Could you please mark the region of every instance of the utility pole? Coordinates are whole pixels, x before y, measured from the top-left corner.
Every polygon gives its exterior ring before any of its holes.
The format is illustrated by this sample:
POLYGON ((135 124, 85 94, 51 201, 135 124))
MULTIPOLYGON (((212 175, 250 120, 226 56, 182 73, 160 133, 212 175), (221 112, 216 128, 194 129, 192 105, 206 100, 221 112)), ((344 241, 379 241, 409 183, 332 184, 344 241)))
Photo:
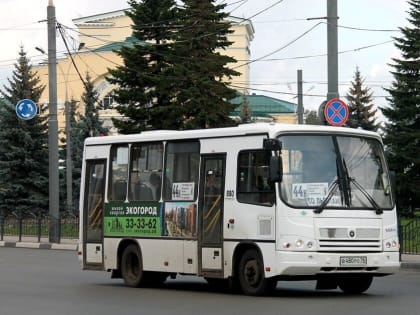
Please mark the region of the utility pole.
POLYGON ((298 93, 297 97, 298 101, 298 105, 297 109, 298 117, 298 124, 303 124, 303 115, 304 111, 303 106, 303 89, 302 74, 302 70, 297 70, 297 75, 298 93))
POLYGON ((338 41, 337 22, 338 18, 337 13, 337 0, 327 0, 327 41, 328 51, 327 49, 328 57, 328 84, 327 101, 335 98, 339 98, 338 87, 338 41))
POLYGON ((49 163, 49 214, 50 218, 49 231, 49 242, 54 243, 59 243, 60 241, 59 199, 59 182, 58 159, 58 133, 57 110, 57 76, 56 67, 56 22, 55 7, 52 0, 49 0, 47 11, 48 50, 48 66, 49 88, 49 119, 48 123, 49 163))

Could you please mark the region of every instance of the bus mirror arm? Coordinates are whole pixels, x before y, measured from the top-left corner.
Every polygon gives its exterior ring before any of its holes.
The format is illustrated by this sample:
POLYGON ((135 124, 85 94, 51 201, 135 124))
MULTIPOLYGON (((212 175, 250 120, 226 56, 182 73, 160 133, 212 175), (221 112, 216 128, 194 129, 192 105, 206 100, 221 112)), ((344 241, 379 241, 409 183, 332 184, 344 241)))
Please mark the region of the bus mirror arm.
POLYGON ((269 171, 270 177, 270 181, 274 183, 275 182, 281 182, 282 180, 283 171, 282 166, 282 160, 281 156, 271 156, 270 159, 269 171))
POLYGON ((266 138, 264 139, 263 140, 263 147, 265 150, 274 151, 281 151, 282 149, 282 142, 275 138, 266 138))

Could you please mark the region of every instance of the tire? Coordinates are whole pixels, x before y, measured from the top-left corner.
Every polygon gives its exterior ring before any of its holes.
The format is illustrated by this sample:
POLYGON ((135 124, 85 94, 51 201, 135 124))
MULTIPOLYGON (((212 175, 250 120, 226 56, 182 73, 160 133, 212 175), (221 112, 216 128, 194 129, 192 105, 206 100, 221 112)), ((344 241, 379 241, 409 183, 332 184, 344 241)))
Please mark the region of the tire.
POLYGON ((122 255, 121 264, 121 270, 122 276, 126 285, 130 287, 139 287, 142 283, 144 279, 144 274, 142 262, 142 257, 138 246, 134 244, 129 244, 125 249, 122 255))
POLYGON ((239 286, 243 293, 247 295, 258 296, 265 294, 268 290, 273 289, 276 283, 273 279, 269 279, 265 278, 263 262, 259 253, 255 250, 247 250, 243 255, 240 260, 238 269, 238 273, 239 286))
POLYGON ((360 294, 368 290, 372 282, 373 278, 372 276, 368 275, 353 275, 355 276, 351 276, 340 278, 338 281, 338 285, 339 287, 344 293, 349 294, 360 294))

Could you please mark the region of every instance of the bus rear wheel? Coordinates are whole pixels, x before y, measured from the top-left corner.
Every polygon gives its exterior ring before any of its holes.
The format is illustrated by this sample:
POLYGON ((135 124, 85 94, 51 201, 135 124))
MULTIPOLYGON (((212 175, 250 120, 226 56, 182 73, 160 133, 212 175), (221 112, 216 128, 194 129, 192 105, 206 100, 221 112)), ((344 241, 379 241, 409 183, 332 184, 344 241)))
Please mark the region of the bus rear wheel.
POLYGON ((144 279, 144 274, 142 262, 142 257, 138 246, 134 244, 129 244, 123 252, 121 262, 121 270, 122 276, 126 285, 130 287, 139 287, 142 283, 143 277, 144 279))
POLYGON ((268 290, 273 289, 276 283, 273 279, 269 279, 265 278, 263 262, 261 257, 255 249, 245 251, 239 263, 238 273, 238 277, 239 283, 241 289, 244 294, 249 295, 257 296, 265 294, 268 290))
POLYGON ((359 294, 364 292, 369 289, 373 279, 373 277, 369 275, 355 275, 351 276, 345 277, 339 279, 338 281, 338 285, 339 287, 344 293, 349 294, 359 294))

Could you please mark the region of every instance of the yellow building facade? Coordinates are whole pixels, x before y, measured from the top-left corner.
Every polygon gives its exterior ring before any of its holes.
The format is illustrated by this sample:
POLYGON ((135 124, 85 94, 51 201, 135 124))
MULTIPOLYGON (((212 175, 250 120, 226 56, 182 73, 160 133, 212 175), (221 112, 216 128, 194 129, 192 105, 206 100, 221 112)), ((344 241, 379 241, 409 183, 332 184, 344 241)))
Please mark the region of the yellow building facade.
MULTIPOLYGON (((64 105, 66 101, 74 100, 78 102, 78 110, 82 111, 84 105, 81 101, 81 97, 84 92, 84 86, 77 71, 76 67, 84 80, 88 73, 99 95, 98 100, 103 103, 99 115, 104 122, 104 126, 111 128, 111 134, 116 132, 111 123, 111 117, 118 117, 118 113, 107 105, 113 102, 109 95, 115 87, 107 82, 108 69, 122 64, 121 58, 111 50, 125 41, 132 35, 131 19, 124 14, 125 10, 121 10, 74 19, 73 21, 77 29, 81 49, 71 52, 72 60, 68 54, 63 58, 57 59, 57 89, 58 119, 59 129, 63 131, 65 123, 64 105), (76 65, 74 68, 73 61, 76 65)), ((228 40, 234 43, 222 52, 238 60, 234 67, 243 64, 250 59, 250 44, 254 36, 254 29, 250 20, 233 17, 227 18, 232 24, 233 33, 228 36, 228 40)), ((249 64, 235 69, 240 75, 232 79, 231 83, 242 92, 249 90, 249 64)), ((48 67, 44 65, 33 67, 38 73, 41 83, 47 87, 40 99, 40 103, 48 103, 48 67)))

